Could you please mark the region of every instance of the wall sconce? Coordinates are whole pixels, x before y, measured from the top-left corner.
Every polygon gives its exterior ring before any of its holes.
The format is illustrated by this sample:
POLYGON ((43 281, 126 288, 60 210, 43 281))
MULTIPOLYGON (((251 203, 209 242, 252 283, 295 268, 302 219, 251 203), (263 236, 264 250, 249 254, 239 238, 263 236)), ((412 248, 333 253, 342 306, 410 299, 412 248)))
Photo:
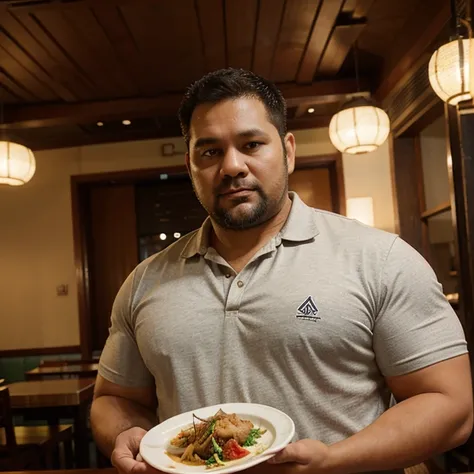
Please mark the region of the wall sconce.
POLYGON ((347 199, 346 206, 346 213, 349 218, 358 220, 362 223, 374 227, 374 220, 373 197, 359 197, 357 198, 351 198, 347 199))

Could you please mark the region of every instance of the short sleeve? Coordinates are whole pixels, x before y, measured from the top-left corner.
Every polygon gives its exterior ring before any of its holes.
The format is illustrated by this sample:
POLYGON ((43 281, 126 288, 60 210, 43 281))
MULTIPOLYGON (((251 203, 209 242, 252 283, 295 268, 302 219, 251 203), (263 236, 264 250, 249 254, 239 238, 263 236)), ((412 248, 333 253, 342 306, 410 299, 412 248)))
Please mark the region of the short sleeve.
POLYGON ((141 356, 140 351, 135 338, 131 315, 131 304, 133 291, 134 271, 123 284, 118 293, 113 305, 111 319, 111 326, 109 331, 109 335, 101 355, 99 366, 99 374, 109 381, 123 386, 134 387, 145 387, 152 386, 154 382, 151 374, 147 368, 141 356))
POLYGON ((396 238, 386 259, 381 278, 379 311, 374 324, 374 349, 378 366, 384 376, 392 376, 403 375, 451 358, 467 353, 467 345, 461 323, 443 293, 441 284, 437 280, 433 270, 420 254, 400 238, 396 238))

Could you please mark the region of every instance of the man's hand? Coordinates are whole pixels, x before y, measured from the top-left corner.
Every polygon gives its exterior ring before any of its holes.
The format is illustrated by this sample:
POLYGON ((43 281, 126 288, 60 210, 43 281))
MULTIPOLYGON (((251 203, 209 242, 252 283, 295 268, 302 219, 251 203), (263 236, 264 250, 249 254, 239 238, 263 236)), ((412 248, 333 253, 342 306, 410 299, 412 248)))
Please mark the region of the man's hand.
POLYGON ((329 447, 321 442, 314 440, 306 439, 288 445, 281 451, 268 461, 271 464, 296 463, 302 465, 306 465, 311 467, 311 470, 319 470, 327 464, 329 457, 329 447))
POLYGON ((295 442, 289 445, 277 454, 266 463, 263 463, 249 469, 246 473, 251 474, 301 474, 317 472, 320 473, 329 473, 329 447, 319 441, 307 439, 295 442))
POLYGON ((142 461, 136 459, 139 452, 140 441, 146 433, 146 430, 138 427, 134 427, 121 433, 116 439, 114 450, 111 457, 111 464, 118 470, 119 474, 156 474, 159 472, 142 461))

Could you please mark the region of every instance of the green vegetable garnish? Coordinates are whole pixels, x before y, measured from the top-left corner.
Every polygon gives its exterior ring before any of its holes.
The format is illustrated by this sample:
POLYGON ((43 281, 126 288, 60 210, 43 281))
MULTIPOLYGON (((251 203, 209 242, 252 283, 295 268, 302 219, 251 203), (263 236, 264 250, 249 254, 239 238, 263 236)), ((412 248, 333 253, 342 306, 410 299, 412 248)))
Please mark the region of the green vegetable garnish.
POLYGON ((214 420, 211 424, 206 434, 206 438, 211 434, 213 433, 215 428, 216 422, 216 420, 214 420))
POLYGON ((223 453, 223 452, 222 448, 218 445, 214 438, 213 437, 211 438, 214 450, 215 453, 218 454, 219 457, 222 457, 223 453))
POLYGON ((250 432, 248 436, 243 445, 245 447, 249 447, 254 445, 257 444, 257 439, 261 437, 262 433, 261 435, 260 429, 256 428, 255 428, 250 431, 250 432))

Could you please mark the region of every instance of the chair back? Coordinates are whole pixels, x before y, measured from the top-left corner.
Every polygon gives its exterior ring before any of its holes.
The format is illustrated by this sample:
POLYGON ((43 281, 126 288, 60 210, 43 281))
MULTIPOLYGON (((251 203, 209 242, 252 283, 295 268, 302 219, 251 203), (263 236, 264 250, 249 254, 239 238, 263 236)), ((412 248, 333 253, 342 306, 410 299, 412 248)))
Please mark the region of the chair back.
POLYGON ((13 417, 10 400, 10 396, 8 387, 0 387, 0 428, 5 429, 6 447, 13 450, 17 446, 14 428, 13 417))

